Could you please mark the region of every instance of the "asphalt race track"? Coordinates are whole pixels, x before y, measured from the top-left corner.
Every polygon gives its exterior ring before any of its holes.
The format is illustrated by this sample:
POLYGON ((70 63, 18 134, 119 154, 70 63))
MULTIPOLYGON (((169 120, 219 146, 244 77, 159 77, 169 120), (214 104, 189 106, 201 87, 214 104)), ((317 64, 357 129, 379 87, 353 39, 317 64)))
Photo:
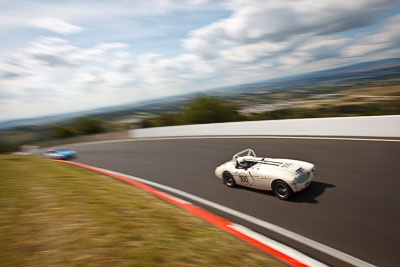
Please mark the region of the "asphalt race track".
MULTIPOLYGON (((237 139, 191 139, 132 141, 77 145, 69 146, 78 152, 79 157, 75 161, 135 176, 176 188, 277 225, 370 263, 379 266, 398 266, 398 255, 400 239, 400 192, 400 142, 333 140, 243 138, 237 139), (278 200, 272 193, 242 188, 227 188, 214 174, 215 167, 226 161, 230 160, 233 154, 247 148, 253 148, 259 156, 290 158, 308 161, 316 164, 318 169, 316 179, 308 189, 295 195, 288 201, 278 200)), ((282 242, 332 266, 347 266, 344 262, 275 233, 227 214, 208 208, 209 210, 282 242)))

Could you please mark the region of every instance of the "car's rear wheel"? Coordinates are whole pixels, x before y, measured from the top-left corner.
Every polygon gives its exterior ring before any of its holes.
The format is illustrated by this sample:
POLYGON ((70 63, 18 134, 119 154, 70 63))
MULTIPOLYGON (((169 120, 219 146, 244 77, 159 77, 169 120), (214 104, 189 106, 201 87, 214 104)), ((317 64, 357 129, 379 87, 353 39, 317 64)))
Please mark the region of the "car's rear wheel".
POLYGON ((273 192, 279 199, 284 200, 288 199, 293 193, 292 189, 289 186, 289 185, 284 182, 280 180, 273 182, 272 188, 273 192))
POLYGON ((236 184, 234 179, 232 175, 228 172, 224 172, 223 175, 223 180, 224 184, 225 184, 229 187, 235 187, 236 184))

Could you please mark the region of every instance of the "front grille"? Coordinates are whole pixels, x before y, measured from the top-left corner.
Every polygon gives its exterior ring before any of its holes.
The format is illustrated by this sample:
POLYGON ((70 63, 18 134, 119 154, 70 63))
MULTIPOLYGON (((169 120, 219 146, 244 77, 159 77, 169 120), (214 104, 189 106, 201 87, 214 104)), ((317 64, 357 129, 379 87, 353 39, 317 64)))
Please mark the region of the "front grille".
POLYGON ((298 179, 298 183, 303 183, 307 181, 308 180, 310 176, 310 172, 303 172, 303 173, 299 175, 298 179))

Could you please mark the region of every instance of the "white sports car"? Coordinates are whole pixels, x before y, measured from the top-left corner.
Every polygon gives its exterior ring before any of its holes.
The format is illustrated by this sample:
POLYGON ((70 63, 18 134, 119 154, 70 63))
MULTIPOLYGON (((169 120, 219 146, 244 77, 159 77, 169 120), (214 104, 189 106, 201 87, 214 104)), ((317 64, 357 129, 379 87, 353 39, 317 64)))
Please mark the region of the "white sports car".
POLYGON ((286 159, 281 159, 258 157, 252 149, 246 149, 234 155, 231 160, 216 168, 215 173, 218 178, 222 179, 223 183, 232 188, 236 185, 240 185, 263 190, 272 190, 275 195, 280 199, 285 200, 289 198, 293 193, 303 190, 309 186, 316 173, 316 167, 314 164, 302 161, 286 159))

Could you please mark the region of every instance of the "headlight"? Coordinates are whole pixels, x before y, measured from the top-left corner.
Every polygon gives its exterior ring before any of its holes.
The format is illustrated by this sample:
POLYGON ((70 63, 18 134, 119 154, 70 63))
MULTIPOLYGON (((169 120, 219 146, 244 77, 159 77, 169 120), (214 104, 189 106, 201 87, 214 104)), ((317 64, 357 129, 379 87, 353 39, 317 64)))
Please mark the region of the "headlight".
POLYGON ((292 183, 295 185, 298 184, 299 178, 300 177, 296 177, 294 178, 292 183))

